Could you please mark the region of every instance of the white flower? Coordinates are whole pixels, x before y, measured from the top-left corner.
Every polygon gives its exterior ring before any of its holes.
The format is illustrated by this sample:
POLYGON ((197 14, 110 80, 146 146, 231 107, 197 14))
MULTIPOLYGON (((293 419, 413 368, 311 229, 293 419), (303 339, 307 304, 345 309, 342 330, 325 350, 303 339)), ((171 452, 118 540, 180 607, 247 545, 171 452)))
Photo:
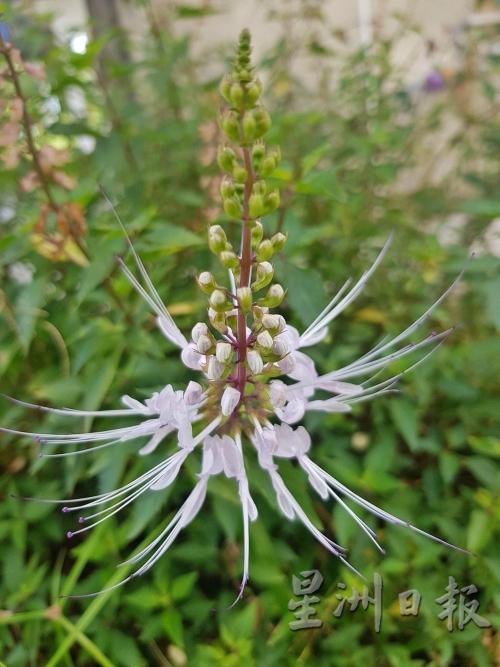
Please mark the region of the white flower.
MULTIPOLYGON (((317 540, 348 567, 357 572, 345 559, 345 550, 322 533, 311 521, 285 484, 275 459, 295 459, 306 475, 314 491, 323 499, 331 498, 341 506, 379 548, 374 531, 346 504, 344 497, 388 522, 404 526, 444 544, 449 544, 366 502, 309 458, 312 447, 310 436, 303 426, 291 427, 309 411, 348 413, 354 404, 391 392, 402 375, 417 366, 449 336, 451 330, 429 335, 416 343, 406 343, 407 338, 419 329, 450 291, 453 285, 419 318, 399 335, 378 344, 356 361, 324 374, 319 374, 312 359, 300 349, 324 339, 331 321, 356 298, 388 249, 389 239, 371 268, 348 291, 349 281, 302 335, 264 307, 262 319, 252 328, 243 327, 243 357, 241 336, 228 325, 221 329, 227 333, 212 332, 205 323, 196 323, 189 342, 178 328, 153 286, 139 257, 131 250, 143 283, 121 262, 123 272, 155 313, 160 330, 181 352, 181 359, 188 368, 202 372, 206 376, 202 384, 191 380, 184 391, 175 389, 169 384, 142 402, 125 394, 122 409, 95 411, 47 408, 10 398, 20 405, 70 417, 131 418, 132 424, 95 432, 60 435, 1 429, 5 432, 31 436, 44 445, 83 445, 83 450, 44 454, 53 458, 86 454, 127 441, 142 440, 137 453, 146 457, 171 436, 175 449, 148 471, 116 490, 85 498, 61 501, 65 513, 79 512, 83 527, 68 533, 69 537, 86 531, 118 513, 146 492, 160 492, 174 482, 186 459, 198 445, 204 450, 198 482, 166 528, 127 563, 141 563, 133 574, 121 583, 143 574, 166 552, 182 529, 197 516, 206 496, 209 477, 221 474, 236 481, 242 509, 244 551, 242 580, 237 600, 241 597, 249 572, 249 521, 257 518, 257 510, 250 494, 244 464, 243 433, 256 449, 260 466, 267 472, 281 512, 291 520, 297 517, 317 540), (425 348, 431 349, 404 371, 383 380, 375 381, 381 371, 394 361, 425 348), (233 437, 218 432, 230 424, 233 437), (254 383, 254 393, 246 391, 248 382, 254 383), (270 408, 274 411, 275 424, 269 420, 270 408), (276 378, 277 371, 283 373, 286 381, 276 378), (216 354, 205 355, 214 345, 216 354), (363 378, 360 385, 349 381, 363 378), (316 397, 317 391, 328 395, 316 397)), ((225 314, 229 322, 238 318, 238 309, 232 309, 225 314)), ((230 273, 230 283, 234 294, 234 277, 230 273)))

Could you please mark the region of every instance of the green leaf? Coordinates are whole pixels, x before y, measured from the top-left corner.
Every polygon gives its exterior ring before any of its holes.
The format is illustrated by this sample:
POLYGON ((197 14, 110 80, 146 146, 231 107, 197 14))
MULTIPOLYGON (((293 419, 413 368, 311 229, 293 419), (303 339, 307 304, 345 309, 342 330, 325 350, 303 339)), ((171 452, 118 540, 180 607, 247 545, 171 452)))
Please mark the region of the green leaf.
POLYGON ((418 435, 418 418, 416 408, 409 400, 403 399, 390 401, 389 406, 390 412, 398 431, 403 437, 409 448, 413 451, 418 451, 420 446, 418 435))
POLYGON ((144 237, 144 243, 141 238, 141 246, 147 246, 149 250, 153 249, 164 254, 173 254, 182 250, 200 245, 204 243, 204 238, 191 232, 190 230, 167 223, 159 223, 155 229, 144 237))
POLYGON ((324 308, 326 299, 321 275, 313 269, 300 269, 291 264, 287 264, 282 267, 280 274, 281 281, 287 290, 287 300, 294 311, 300 318, 304 325, 309 325, 324 308))
POLYGON ((172 641, 177 645, 184 648, 184 640, 182 618, 180 613, 176 609, 171 608, 162 614, 162 624, 165 631, 172 641))
POLYGON ((491 517, 481 510, 476 510, 471 513, 467 530, 467 548, 473 552, 478 552, 482 550, 490 540, 492 532, 492 524, 491 517))
POLYGON ((189 596, 198 577, 198 572, 188 572, 178 576, 173 581, 170 592, 172 599, 176 601, 182 600, 189 596))
POLYGON ((46 284, 44 279, 37 279, 23 287, 14 307, 19 338, 24 351, 27 353, 29 349, 34 333, 36 323, 38 319, 42 314, 41 307, 44 301, 45 288, 46 284))
POLYGON ((482 289, 486 299, 486 312, 491 323, 498 329, 500 329, 500 276, 493 279, 485 281, 482 289))

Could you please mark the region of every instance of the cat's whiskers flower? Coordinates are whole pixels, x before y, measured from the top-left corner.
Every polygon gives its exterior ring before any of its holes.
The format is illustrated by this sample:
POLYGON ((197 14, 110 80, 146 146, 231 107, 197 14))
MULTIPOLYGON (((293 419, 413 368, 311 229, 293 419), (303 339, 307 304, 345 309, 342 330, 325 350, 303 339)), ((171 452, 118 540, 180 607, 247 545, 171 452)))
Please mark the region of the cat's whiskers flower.
POLYGON ((110 492, 70 500, 45 500, 62 504, 63 513, 79 513, 81 528, 68 532, 68 538, 86 532, 120 513, 147 492, 160 492, 174 483, 188 457, 199 446, 202 451, 201 469, 194 487, 164 528, 147 545, 122 564, 137 566, 117 587, 147 572, 170 548, 184 528, 196 518, 206 498, 210 478, 221 475, 234 480, 242 508, 243 566, 236 601, 240 600, 249 577, 250 523, 258 517, 245 467, 245 452, 250 444, 255 449, 260 467, 267 472, 279 509, 290 520, 297 518, 319 543, 354 573, 360 574, 346 559, 346 550, 320 531, 313 523, 283 480, 276 459, 295 460, 320 498, 337 502, 383 554, 375 531, 345 502, 346 498, 382 520, 407 528, 448 546, 453 546, 380 509, 354 493, 310 458, 311 438, 303 426, 291 427, 308 412, 349 413, 355 405, 394 392, 402 377, 428 359, 445 341, 454 329, 428 335, 415 342, 408 342, 455 287, 456 281, 416 320, 396 336, 385 337, 357 360, 320 375, 313 360, 302 350, 322 342, 332 323, 359 296, 389 250, 392 233, 371 265, 356 282, 349 278, 302 334, 274 312, 285 297, 285 289, 274 281, 273 256, 284 248, 286 236, 280 232, 266 239, 260 218, 279 207, 279 193, 265 182, 280 160, 279 148, 266 148, 262 139, 270 124, 269 115, 259 101, 262 86, 251 68, 249 34, 242 32, 233 71, 222 80, 221 91, 228 105, 221 118, 221 129, 236 146, 221 146, 217 161, 226 174, 220 189, 226 215, 241 221, 241 246, 236 252, 221 225, 210 225, 207 244, 223 265, 228 285, 206 270, 198 276, 198 285, 208 299, 207 322, 196 322, 188 338, 182 333, 158 293, 111 202, 107 199, 124 234, 139 277, 119 257, 118 262, 127 280, 153 312, 162 335, 180 350, 180 359, 186 367, 201 374, 200 383, 191 381, 182 392, 169 384, 142 402, 128 395, 122 397, 123 408, 95 411, 45 407, 11 398, 16 404, 58 416, 133 419, 133 423, 90 433, 59 434, 28 432, 3 427, 2 432, 34 438, 43 446, 42 455, 48 458, 75 456, 131 443, 145 459, 170 439, 178 448, 135 479, 110 492), (391 365, 422 350, 426 352, 406 368, 385 379, 380 375, 391 365), (60 447, 65 451, 53 453, 50 448, 60 447))

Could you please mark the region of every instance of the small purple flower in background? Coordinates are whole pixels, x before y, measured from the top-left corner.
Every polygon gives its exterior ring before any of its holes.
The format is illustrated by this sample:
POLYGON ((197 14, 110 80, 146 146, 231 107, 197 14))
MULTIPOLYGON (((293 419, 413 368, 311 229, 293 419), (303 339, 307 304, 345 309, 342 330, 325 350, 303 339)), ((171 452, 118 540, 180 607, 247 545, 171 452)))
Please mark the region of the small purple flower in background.
POLYGON ((273 282, 274 268, 270 259, 285 246, 286 238, 281 232, 265 239, 260 217, 273 212, 279 205, 279 191, 269 190, 266 180, 281 159, 279 149, 266 149, 262 139, 270 124, 269 114, 259 102, 262 86, 250 64, 250 34, 242 32, 233 71, 221 82, 221 93, 230 107, 222 114, 221 127, 237 150, 222 145, 217 160, 226 174, 220 189, 226 215, 241 222, 241 246, 237 254, 220 225, 211 225, 208 234, 209 246, 227 272, 226 285, 207 270, 198 275, 199 288, 208 296, 208 322, 196 323, 188 339, 178 328, 127 237, 140 279, 120 260, 123 273, 156 315, 158 327, 170 343, 175 345, 185 366, 200 373, 200 382, 191 381, 183 391, 168 385, 143 402, 124 395, 122 409, 93 411, 42 407, 10 398, 20 405, 70 417, 130 418, 129 425, 90 433, 67 434, 27 433, 6 428, 2 431, 34 437, 43 445, 65 446, 82 445, 83 449, 46 454, 50 457, 79 456, 140 439, 138 454, 146 457, 169 439, 173 447, 163 460, 135 479, 115 490, 83 498, 49 501, 63 504, 62 512, 78 514, 80 527, 68 533, 68 538, 85 532, 125 509, 146 492, 161 492, 175 481, 188 457, 199 447, 203 454, 197 483, 163 531, 126 562, 138 566, 121 584, 148 571, 168 550, 182 530, 197 516, 204 502, 210 478, 222 474, 233 481, 240 499, 243 530, 243 564, 239 600, 249 576, 249 523, 256 520, 259 512, 252 498, 245 466, 245 450, 254 447, 259 465, 267 474, 281 512, 289 520, 298 519, 320 544, 355 573, 360 574, 346 559, 346 550, 320 531, 312 522, 279 473, 279 459, 293 459, 304 472, 314 492, 324 500, 331 498, 340 505, 382 553, 374 530, 344 501, 348 500, 391 524, 407 527, 442 544, 453 546, 362 499, 314 461, 310 434, 298 423, 307 412, 350 413, 352 406, 393 392, 401 377, 419 365, 447 339, 453 329, 427 335, 416 342, 408 342, 452 290, 456 281, 415 321, 397 336, 386 338, 349 365, 321 374, 310 357, 302 350, 322 342, 331 324, 359 295, 383 259, 392 240, 389 236, 371 267, 354 283, 349 279, 302 334, 274 312, 286 296, 282 286, 273 282), (381 380, 379 374, 392 363, 422 350, 426 352, 403 371, 381 380))
POLYGON ((423 87, 426 92, 430 93, 441 92, 446 86, 446 81, 443 75, 438 69, 433 69, 426 77, 424 81, 423 87))

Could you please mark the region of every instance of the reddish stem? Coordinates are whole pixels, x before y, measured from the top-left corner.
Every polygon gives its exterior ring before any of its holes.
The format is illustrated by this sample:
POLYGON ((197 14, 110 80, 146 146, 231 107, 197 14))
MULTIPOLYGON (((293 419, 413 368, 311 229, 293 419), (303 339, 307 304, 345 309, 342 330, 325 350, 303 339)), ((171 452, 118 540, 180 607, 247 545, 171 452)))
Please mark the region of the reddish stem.
MULTIPOLYGON (((244 164, 248 175, 245 184, 243 202, 242 231, 240 258, 240 274, 239 287, 248 287, 250 284, 252 264, 251 229, 251 221, 249 217, 249 200, 252 190, 254 178, 249 148, 243 148, 243 154, 244 164)), ((237 322, 237 337, 238 363, 236 383, 236 387, 243 397, 247 377, 246 366, 247 341, 246 330, 246 317, 241 308, 239 308, 237 322)))

